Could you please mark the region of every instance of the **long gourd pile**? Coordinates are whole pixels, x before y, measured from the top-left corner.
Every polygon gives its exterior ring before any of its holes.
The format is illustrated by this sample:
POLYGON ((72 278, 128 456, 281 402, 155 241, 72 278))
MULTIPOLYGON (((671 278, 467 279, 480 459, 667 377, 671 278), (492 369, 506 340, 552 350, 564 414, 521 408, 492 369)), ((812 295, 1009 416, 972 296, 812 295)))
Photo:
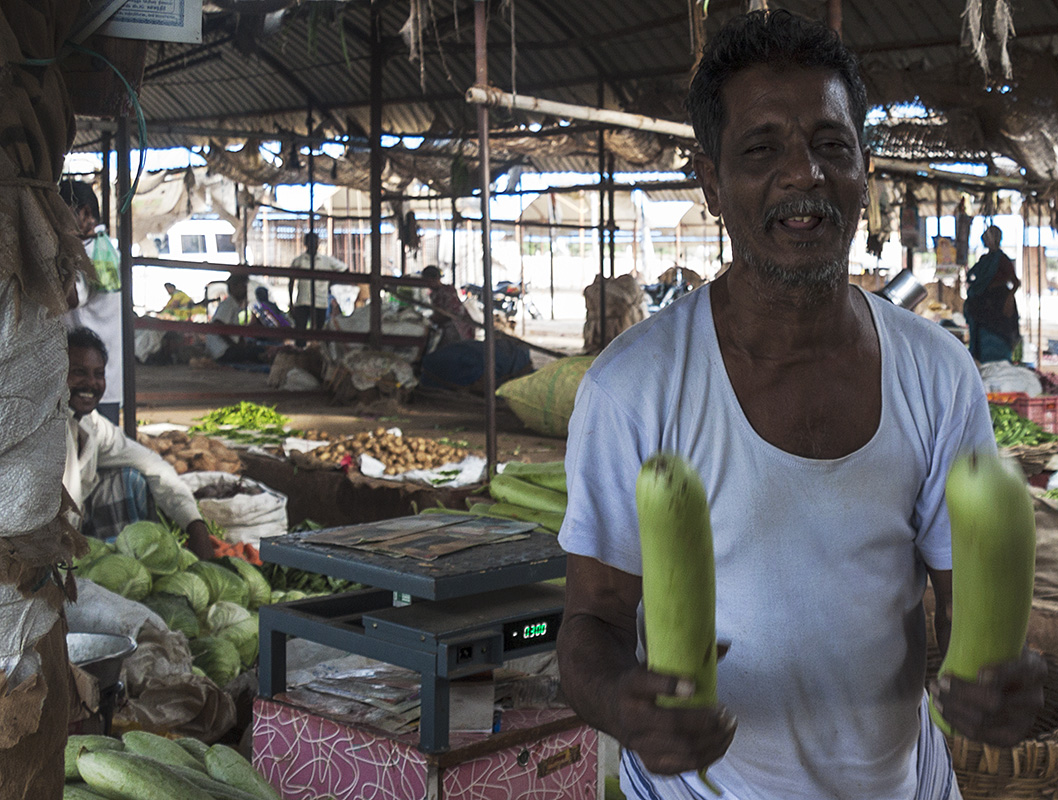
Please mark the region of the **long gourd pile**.
POLYGON ((534 463, 508 462, 503 471, 492 478, 489 484, 489 494, 495 502, 474 504, 469 509, 469 513, 536 523, 541 528, 556 533, 560 529, 567 505, 566 478, 563 461, 534 463))
POLYGON ((279 793, 236 750, 221 744, 208 745, 194 738, 171 739, 143 731, 129 731, 120 739, 95 735, 74 735, 69 737, 65 752, 65 773, 64 800, 281 800, 279 793))

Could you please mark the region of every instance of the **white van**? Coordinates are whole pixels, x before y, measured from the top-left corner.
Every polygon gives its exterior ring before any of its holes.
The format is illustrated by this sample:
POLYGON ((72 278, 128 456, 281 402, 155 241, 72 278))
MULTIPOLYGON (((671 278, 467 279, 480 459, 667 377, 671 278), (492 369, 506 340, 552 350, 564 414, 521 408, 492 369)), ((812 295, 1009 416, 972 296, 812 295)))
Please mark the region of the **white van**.
MULTIPOLYGON (((152 234, 145 238, 156 246, 155 252, 149 252, 150 246, 144 247, 144 254, 166 259, 223 265, 234 265, 241 262, 235 244, 235 229, 229 222, 218 219, 190 219, 176 223, 163 234, 152 234)), ((197 301, 204 300, 208 284, 226 280, 229 272, 221 270, 168 268, 134 265, 133 270, 133 302, 136 313, 141 314, 162 309, 170 298, 163 284, 171 283, 197 301)), ((252 263, 249 252, 248 261, 252 263)))

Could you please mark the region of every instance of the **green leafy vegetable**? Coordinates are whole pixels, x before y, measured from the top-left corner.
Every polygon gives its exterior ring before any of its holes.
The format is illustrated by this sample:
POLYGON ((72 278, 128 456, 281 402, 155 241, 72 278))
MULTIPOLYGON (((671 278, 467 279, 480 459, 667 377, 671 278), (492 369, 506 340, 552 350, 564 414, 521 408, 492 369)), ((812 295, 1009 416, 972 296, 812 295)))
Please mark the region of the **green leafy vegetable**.
POLYGON ((236 603, 244 607, 248 605, 249 595, 249 590, 245 581, 235 572, 215 563, 200 561, 190 566, 188 572, 197 575, 204 580, 209 590, 210 604, 223 600, 236 603))
POLYGON ((180 566, 180 544, 164 524, 147 521, 139 521, 126 526, 116 537, 115 545, 118 552, 137 560, 150 572, 155 575, 169 575, 177 572, 180 566))
POLYGON ((183 597, 189 604, 193 611, 197 614, 204 613, 210 603, 210 593, 209 586, 203 578, 191 572, 179 572, 173 575, 160 577, 154 583, 154 592, 162 592, 183 597))
POLYGON ((133 600, 140 601, 151 592, 152 580, 149 571, 138 561, 126 555, 115 553, 101 557, 91 564, 85 572, 85 577, 111 591, 133 600))
POLYGON ((167 593, 159 593, 155 592, 143 599, 142 603, 160 616, 170 630, 181 631, 190 638, 199 636, 201 630, 198 618, 186 597, 167 593))
POLYGON ((248 590, 248 608, 252 610, 269 603, 271 596, 271 587, 259 568, 243 559, 235 557, 226 557, 220 560, 226 566, 238 574, 246 583, 248 590))
POLYGON ((227 639, 235 646, 243 666, 250 666, 257 657, 259 641, 258 619, 257 615, 233 603, 222 601, 210 607, 205 621, 211 636, 227 639))
POLYGON ((188 642, 192 657, 193 666, 201 670, 220 687, 224 687, 234 679, 241 672, 241 662, 239 654, 234 644, 221 637, 208 636, 194 638, 188 642))
POLYGON ((281 429, 290 423, 290 418, 278 413, 274 407, 263 406, 251 402, 243 401, 238 404, 214 410, 197 419, 198 423, 189 429, 187 433, 214 433, 225 427, 235 429, 260 431, 278 428, 281 429))

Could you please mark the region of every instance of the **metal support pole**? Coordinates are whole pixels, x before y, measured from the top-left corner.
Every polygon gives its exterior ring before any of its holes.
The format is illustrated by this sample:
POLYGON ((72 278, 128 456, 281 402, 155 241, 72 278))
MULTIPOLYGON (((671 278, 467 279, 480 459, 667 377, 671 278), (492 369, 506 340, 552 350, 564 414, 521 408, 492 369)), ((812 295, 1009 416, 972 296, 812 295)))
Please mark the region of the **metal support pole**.
MULTIPOLYGON (((482 237, 483 297, 485 324, 485 361, 484 384, 486 415, 486 477, 492 477, 497 461, 495 345, 491 243, 490 184, 489 110, 487 106, 479 105, 477 109, 481 192, 482 237)), ((475 0, 475 78, 477 85, 485 86, 488 82, 487 63, 487 8, 484 0, 475 0)))
POLYGON ((123 428, 126 435, 134 440, 136 435, 135 356, 132 291, 132 221, 131 202, 123 210, 119 206, 127 196, 131 186, 130 163, 130 141, 127 117, 119 116, 117 120, 117 191, 119 208, 118 246, 121 268, 121 301, 123 408, 123 428))
MULTIPOLYGON (((315 145, 309 141, 308 168, 309 202, 309 217, 308 232, 315 235, 315 212, 314 208, 315 184, 315 145)), ((315 323, 316 309, 316 280, 311 280, 310 285, 310 310, 307 325, 308 330, 315 330, 317 327, 315 323)), ((309 137, 312 137, 313 121, 311 104, 308 110, 306 125, 309 137)), ((319 243, 317 238, 316 243, 316 249, 310 251, 310 271, 316 271, 316 254, 319 243)))
MULTIPOLYGON (((600 347, 605 343, 606 315, 605 256, 606 228, 605 229, 606 181, 605 177, 606 157, 604 131, 600 130, 598 134, 599 215, 599 341, 600 347)), ((598 87, 598 106, 602 106, 604 95, 603 85, 600 80, 598 87)))
POLYGON ((609 253, 610 279, 615 278, 615 234, 616 230, 615 215, 615 195, 614 172, 614 154, 608 153, 608 168, 607 173, 609 214, 608 221, 609 245, 609 253))
POLYGON ((369 330, 369 342, 372 349, 381 345, 382 314, 381 299, 382 249, 381 233, 382 201, 382 177, 383 157, 381 144, 382 126, 382 72, 384 61, 381 39, 381 3, 372 2, 370 8, 370 123, 369 186, 371 206, 370 237, 371 266, 369 330))
POLYGON ((101 217, 100 221, 105 227, 108 233, 112 233, 111 218, 111 152, 113 145, 113 138, 110 133, 104 133, 101 138, 101 155, 102 159, 101 174, 101 217))
POLYGON ((842 19, 843 13, 842 0, 827 0, 827 18, 828 26, 838 33, 839 38, 842 37, 842 19))

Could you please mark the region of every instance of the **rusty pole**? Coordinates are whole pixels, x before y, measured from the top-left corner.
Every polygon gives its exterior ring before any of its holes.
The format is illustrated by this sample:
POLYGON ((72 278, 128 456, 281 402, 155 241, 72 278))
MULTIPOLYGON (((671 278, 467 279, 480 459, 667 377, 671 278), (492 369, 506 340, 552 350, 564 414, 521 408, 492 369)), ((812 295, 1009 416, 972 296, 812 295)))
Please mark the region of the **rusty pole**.
POLYGON ((369 343, 372 348, 380 348, 382 326, 381 289, 382 261, 381 220, 382 214, 382 179, 383 157, 381 145, 382 105, 382 73, 384 58, 381 41, 381 11, 377 2, 372 2, 370 8, 370 140, 369 164, 370 222, 370 262, 369 343))

